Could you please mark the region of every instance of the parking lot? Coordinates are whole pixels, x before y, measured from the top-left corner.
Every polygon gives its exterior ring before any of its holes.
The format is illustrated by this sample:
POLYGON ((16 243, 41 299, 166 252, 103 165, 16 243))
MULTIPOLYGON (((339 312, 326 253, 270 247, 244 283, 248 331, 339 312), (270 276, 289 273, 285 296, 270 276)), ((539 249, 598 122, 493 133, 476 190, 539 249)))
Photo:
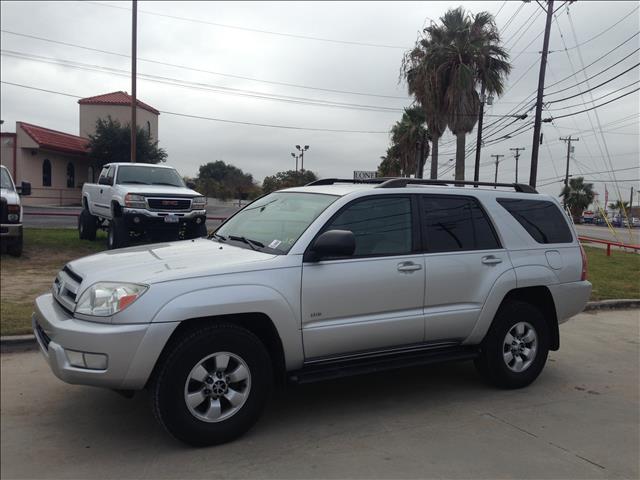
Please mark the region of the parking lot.
POLYGON ((561 351, 552 352, 547 367, 535 384, 523 390, 501 391, 483 385, 470 363, 430 366, 296 387, 276 393, 258 425, 235 443, 204 449, 191 449, 169 438, 153 420, 145 393, 128 400, 106 390, 64 384, 52 376, 38 351, 4 352, 1 358, 1 430, 2 478, 346 478, 506 478, 639 478, 639 310, 583 313, 561 327, 561 351))

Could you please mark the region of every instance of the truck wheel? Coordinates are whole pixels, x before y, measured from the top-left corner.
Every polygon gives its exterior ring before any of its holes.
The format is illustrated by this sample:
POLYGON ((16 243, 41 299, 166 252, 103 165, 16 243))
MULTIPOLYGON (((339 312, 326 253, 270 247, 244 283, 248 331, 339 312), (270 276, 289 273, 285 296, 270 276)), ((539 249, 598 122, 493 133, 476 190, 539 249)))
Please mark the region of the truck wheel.
POLYGON ((121 218, 115 217, 109 222, 108 237, 107 241, 108 245, 108 249, 116 249, 126 247, 128 243, 129 237, 129 233, 126 227, 124 220, 121 218))
POLYGON ((7 245, 7 253, 12 256, 17 257, 21 257, 23 250, 23 235, 22 230, 19 235, 11 240, 7 245))
POLYGON ((157 419, 172 436, 193 446, 215 445, 231 441, 244 433, 258 420, 271 390, 273 377, 270 358, 262 342, 251 332, 231 324, 212 324, 185 335, 171 350, 165 360, 159 367, 158 373, 151 385, 152 408, 157 419))
POLYGON ((96 217, 90 214, 88 210, 83 209, 78 219, 78 226, 79 238, 82 240, 89 240, 93 241, 96 237, 97 225, 97 221, 96 217))
POLYGON ((545 365, 549 349, 549 333, 547 324, 540 310, 528 303, 520 301, 509 301, 500 307, 491 327, 481 345, 481 354, 475 361, 475 366, 483 377, 490 383, 502 388, 512 389, 525 387, 536 379, 545 365))
POLYGON ((203 222, 202 224, 194 224, 188 227, 186 231, 186 239, 193 239, 207 236, 208 232, 206 226, 203 222))

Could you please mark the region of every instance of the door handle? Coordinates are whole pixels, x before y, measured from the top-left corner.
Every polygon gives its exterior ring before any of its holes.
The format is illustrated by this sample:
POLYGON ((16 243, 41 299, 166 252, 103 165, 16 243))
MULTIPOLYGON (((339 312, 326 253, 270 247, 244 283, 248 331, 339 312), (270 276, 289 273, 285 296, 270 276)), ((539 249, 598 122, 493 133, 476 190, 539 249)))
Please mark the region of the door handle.
POLYGON ((102 194, 103 193, 103 189, 100 189, 100 193, 102 194))
POLYGON ((502 259, 498 258, 494 256, 491 255, 489 256, 482 257, 482 263, 488 265, 493 265, 498 264, 502 262, 502 259))
POLYGON ((415 271, 420 270, 422 269, 422 265, 416 264, 412 262, 402 262, 397 265, 397 270, 401 272, 411 272, 415 271))

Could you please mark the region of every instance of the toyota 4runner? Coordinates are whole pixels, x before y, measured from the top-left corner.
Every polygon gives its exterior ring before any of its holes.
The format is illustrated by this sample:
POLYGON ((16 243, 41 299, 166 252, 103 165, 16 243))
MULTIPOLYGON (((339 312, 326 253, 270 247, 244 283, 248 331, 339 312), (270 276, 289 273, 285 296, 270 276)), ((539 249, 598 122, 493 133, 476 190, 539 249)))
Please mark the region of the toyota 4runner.
POLYGON ((556 200, 525 185, 514 184, 457 185, 400 178, 358 182, 331 178, 265 195, 236 213, 207 238, 143 246, 97 254, 70 262, 57 275, 51 293, 36 298, 33 328, 43 354, 55 375, 66 382, 129 391, 149 388, 156 417, 171 435, 193 445, 220 444, 241 435, 257 421, 273 384, 303 383, 362 373, 449 360, 473 360, 480 374, 492 384, 506 388, 523 388, 535 380, 545 365, 548 351, 560 348, 559 325, 583 309, 591 293, 585 257, 572 224, 556 200))

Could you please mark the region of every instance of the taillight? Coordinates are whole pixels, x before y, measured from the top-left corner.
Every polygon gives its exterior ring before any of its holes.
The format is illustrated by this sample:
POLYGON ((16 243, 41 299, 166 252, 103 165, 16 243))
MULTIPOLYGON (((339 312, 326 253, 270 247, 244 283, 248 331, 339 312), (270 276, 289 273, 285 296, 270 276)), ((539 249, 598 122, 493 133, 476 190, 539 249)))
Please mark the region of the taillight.
POLYGON ((582 264, 581 279, 582 281, 587 280, 588 268, 588 263, 586 254, 584 249, 582 245, 580 245, 580 250, 581 254, 582 264))

